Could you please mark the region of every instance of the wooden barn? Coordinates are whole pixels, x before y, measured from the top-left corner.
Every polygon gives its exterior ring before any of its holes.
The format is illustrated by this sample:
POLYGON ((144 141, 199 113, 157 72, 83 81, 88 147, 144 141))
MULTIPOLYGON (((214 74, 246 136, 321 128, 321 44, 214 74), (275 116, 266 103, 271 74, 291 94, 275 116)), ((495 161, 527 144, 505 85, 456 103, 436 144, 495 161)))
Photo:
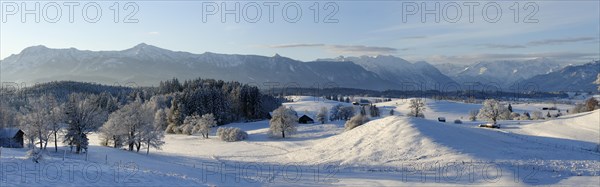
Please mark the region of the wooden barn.
POLYGON ((23 148, 24 146, 24 132, 17 128, 0 128, 0 147, 15 148, 23 148))
POLYGON ((306 115, 301 116, 298 120, 298 123, 303 124, 310 124, 314 123, 314 120, 306 115))

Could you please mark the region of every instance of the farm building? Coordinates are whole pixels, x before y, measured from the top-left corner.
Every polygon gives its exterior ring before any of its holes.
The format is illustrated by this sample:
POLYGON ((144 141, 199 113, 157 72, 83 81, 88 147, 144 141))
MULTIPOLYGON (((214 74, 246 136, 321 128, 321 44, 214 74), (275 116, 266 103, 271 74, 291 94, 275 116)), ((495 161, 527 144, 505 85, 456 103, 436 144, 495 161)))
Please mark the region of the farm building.
POLYGON ((24 140, 23 135, 24 137, 24 132, 17 128, 0 128, 0 147, 17 148, 22 148, 24 145, 24 140))
POLYGON ((305 124, 309 124, 314 123, 314 120, 306 115, 301 116, 298 120, 298 123, 305 124))

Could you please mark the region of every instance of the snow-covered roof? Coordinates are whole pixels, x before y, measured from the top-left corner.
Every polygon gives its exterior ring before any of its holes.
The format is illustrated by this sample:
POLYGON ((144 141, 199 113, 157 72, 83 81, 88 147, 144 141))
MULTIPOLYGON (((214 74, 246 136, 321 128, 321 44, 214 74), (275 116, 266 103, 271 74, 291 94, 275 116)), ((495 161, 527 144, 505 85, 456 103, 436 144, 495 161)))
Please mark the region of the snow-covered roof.
POLYGON ((15 137, 20 130, 21 129, 15 128, 0 128, 0 138, 11 138, 15 137))

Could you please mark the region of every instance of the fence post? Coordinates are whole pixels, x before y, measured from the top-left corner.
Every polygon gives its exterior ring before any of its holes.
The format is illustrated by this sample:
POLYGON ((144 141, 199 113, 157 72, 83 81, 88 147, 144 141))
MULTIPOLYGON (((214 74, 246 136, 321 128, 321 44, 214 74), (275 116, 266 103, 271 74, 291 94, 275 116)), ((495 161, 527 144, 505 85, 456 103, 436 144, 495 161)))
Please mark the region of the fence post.
POLYGON ((86 150, 85 161, 88 161, 88 152, 86 150))
POLYGON ((105 156, 105 164, 109 164, 108 163, 107 153, 105 156))
POLYGON ((66 156, 66 150, 64 150, 63 158, 62 161, 64 161, 66 156))

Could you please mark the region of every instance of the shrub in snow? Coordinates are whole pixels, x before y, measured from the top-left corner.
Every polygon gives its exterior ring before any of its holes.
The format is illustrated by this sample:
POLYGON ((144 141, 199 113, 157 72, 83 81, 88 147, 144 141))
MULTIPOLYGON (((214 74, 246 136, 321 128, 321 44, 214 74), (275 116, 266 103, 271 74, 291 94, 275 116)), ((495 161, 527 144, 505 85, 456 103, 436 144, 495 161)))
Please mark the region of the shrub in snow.
POLYGON ((165 132, 169 134, 175 134, 176 132, 177 126, 174 124, 169 124, 166 129, 165 132))
POLYGON ((455 122, 453 123, 458 124, 462 124, 462 121, 459 119, 457 119, 453 121, 455 122))
POLYGON ((189 124, 183 124, 180 128, 180 130, 178 130, 182 133, 181 134, 189 135, 193 134, 192 133, 193 126, 189 124))
POLYGON ((239 128, 227 127, 221 127, 217 129, 217 136, 222 140, 228 142, 240 141, 246 139, 248 136, 248 134, 244 131, 239 128))
POLYGON ((510 119, 517 120, 519 120, 521 115, 519 113, 513 112, 510 114, 510 119))
POLYGON ((529 117, 525 115, 520 115, 522 116, 519 116, 518 120, 530 120, 530 118, 529 117))
POLYGON ((531 117, 533 120, 537 120, 544 119, 542 112, 538 111, 535 111, 531 113, 531 117))
POLYGON ((364 115, 358 114, 360 115, 356 115, 346 122, 344 126, 345 126, 345 130, 348 131, 353 129, 369 121, 369 118, 365 115, 364 115))
POLYGON ((592 111, 599 108, 599 103, 596 99, 592 97, 593 98, 591 98, 587 100, 585 106, 586 104, 586 110, 588 111, 592 111))
POLYGON ((33 162, 38 163, 43 159, 42 149, 37 149, 33 148, 26 153, 26 157, 32 160, 33 162))
POLYGON ((181 127, 174 127, 173 129, 175 134, 183 134, 182 129, 181 127))

